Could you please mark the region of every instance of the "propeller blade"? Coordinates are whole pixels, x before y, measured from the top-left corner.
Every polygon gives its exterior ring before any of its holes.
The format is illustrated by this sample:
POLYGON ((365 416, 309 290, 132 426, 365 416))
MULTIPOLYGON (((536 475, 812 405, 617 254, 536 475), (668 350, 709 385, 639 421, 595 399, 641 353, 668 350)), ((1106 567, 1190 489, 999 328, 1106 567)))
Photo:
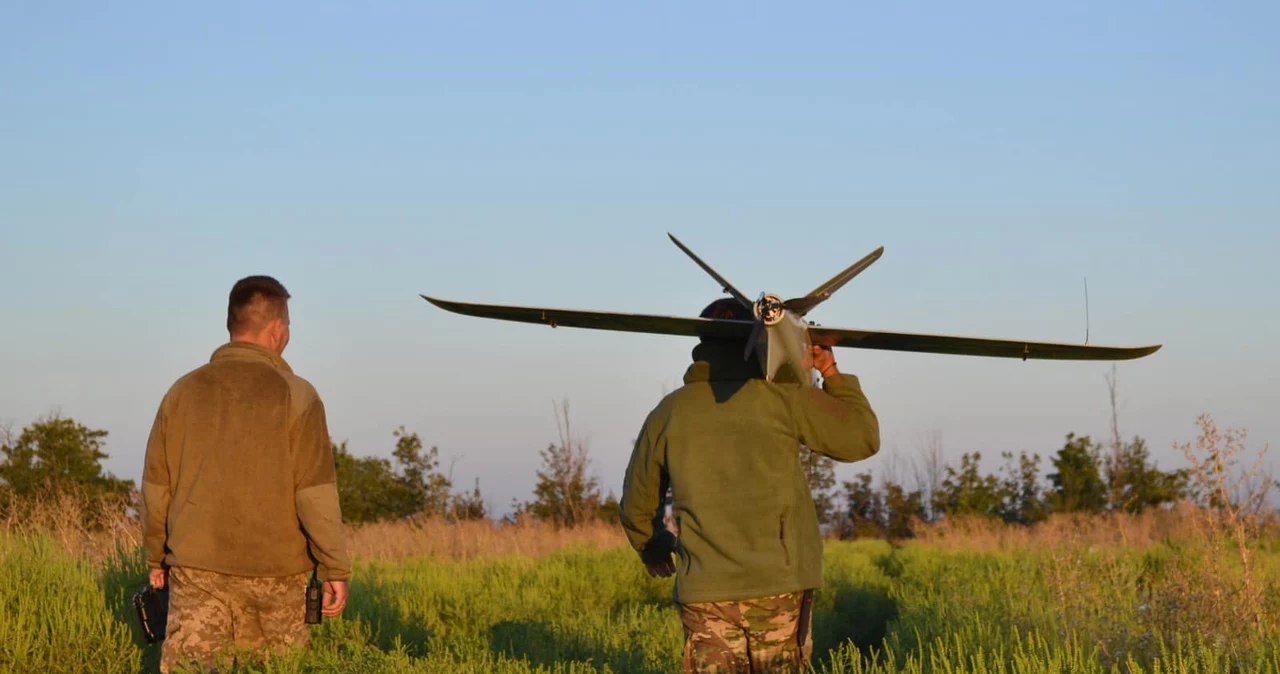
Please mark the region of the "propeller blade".
POLYGON ((802 316, 806 314, 812 309, 827 299, 830 296, 803 296, 805 297, 794 298, 784 301, 783 306, 789 311, 802 316))
POLYGON ((881 246, 816 288, 805 296, 787 300, 784 304, 785 308, 802 317, 815 307, 831 297, 838 290, 880 258, 885 249, 881 246))
POLYGON ((760 341, 761 336, 765 329, 763 322, 759 320, 756 320, 744 351, 744 360, 749 359, 758 346, 760 341))
POLYGON ((668 233, 669 238, 688 256, 719 283, 724 291, 728 293, 738 300, 745 307, 750 308, 754 305, 746 296, 700 258, 672 234, 668 233))
POLYGON ((801 383, 812 383, 811 367, 807 358, 810 345, 808 334, 808 326, 798 317, 788 312, 780 322, 767 328, 768 350, 768 358, 766 368, 766 376, 769 381, 776 381, 783 366, 789 367, 794 378, 801 383))

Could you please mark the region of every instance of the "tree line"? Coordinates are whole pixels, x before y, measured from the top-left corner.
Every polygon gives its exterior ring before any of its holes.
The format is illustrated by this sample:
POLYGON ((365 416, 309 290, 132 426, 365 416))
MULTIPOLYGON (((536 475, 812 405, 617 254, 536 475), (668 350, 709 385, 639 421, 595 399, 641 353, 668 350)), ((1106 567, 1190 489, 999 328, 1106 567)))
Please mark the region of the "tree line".
MULTIPOLYGON (((433 517, 454 521, 491 519, 491 515, 480 490, 478 477, 471 491, 454 493, 452 476, 440 471, 439 450, 435 445, 425 451, 417 433, 407 432, 403 426, 394 432, 396 442, 392 460, 375 456, 356 457, 347 450, 346 442, 334 445, 339 494, 344 519, 350 523, 433 517)), ((524 501, 513 500, 510 513, 504 519, 508 522, 526 518, 567 527, 577 526, 591 520, 617 522, 618 501, 612 492, 602 494, 598 479, 589 474, 590 460, 585 443, 572 436, 567 401, 556 406, 560 438, 541 451, 541 465, 537 472, 532 498, 524 501)))
MULTIPOLYGON (((491 514, 480 490, 478 477, 471 489, 455 492, 452 476, 441 471, 438 446, 425 447, 419 435, 400 426, 392 433, 395 443, 390 458, 375 455, 357 456, 349 450, 347 441, 331 442, 344 521, 350 524, 440 517, 451 521, 491 519, 491 514)), ((14 511, 35 496, 74 492, 94 503, 113 502, 126 509, 135 499, 137 486, 133 480, 118 478, 104 470, 106 430, 90 428, 74 419, 56 414, 35 421, 17 433, 0 426, 0 519, 21 514, 14 511)), ((593 520, 616 522, 618 503, 612 492, 603 495, 597 478, 590 475, 590 461, 585 444, 570 434, 568 403, 557 405, 558 421, 563 420, 561 438, 541 451, 542 461, 530 500, 514 500, 506 521, 533 519, 568 528, 593 520)))
MULTIPOLYGON (((931 522, 947 516, 978 515, 1021 525, 1042 521, 1055 512, 1099 512, 1119 510, 1134 513, 1187 497, 1187 469, 1161 470, 1152 462, 1146 443, 1139 436, 1107 449, 1087 436, 1067 435, 1065 444, 1051 457, 1052 471, 1042 481, 1040 454, 1004 453, 1004 466, 994 474, 980 472, 981 451, 962 454, 958 466, 940 462, 940 446, 932 446, 911 487, 889 475, 877 482, 868 470, 837 486, 832 460, 801 448, 801 464, 813 494, 819 520, 845 536, 909 537, 912 522, 931 522)), ((459 521, 491 518, 477 479, 470 490, 455 491, 452 475, 441 470, 438 446, 426 447, 418 434, 401 427, 393 431, 394 445, 390 458, 374 455, 356 456, 345 441, 332 444, 343 516, 350 523, 433 517, 459 521)), ((128 495, 135 483, 103 472, 107 431, 89 428, 73 419, 54 416, 33 423, 0 443, 0 477, 5 491, 17 496, 72 487, 91 495, 128 495)), ((598 480, 590 474, 587 447, 570 433, 568 405, 558 406, 561 437, 544 448, 531 499, 512 502, 508 519, 529 518, 570 527, 594 519, 616 521, 618 503, 612 492, 602 495, 598 480)))
POLYGON ((1190 497, 1188 469, 1161 470, 1151 458, 1146 442, 1139 437, 1109 448, 1087 437, 1068 433, 1064 445, 1050 457, 1052 471, 1042 478, 1041 454, 1001 452, 1003 463, 995 473, 980 470, 982 451, 963 452, 957 464, 942 464, 936 446, 924 454, 924 464, 911 467, 915 478, 910 485, 888 473, 877 482, 869 471, 860 472, 836 488, 834 461, 805 449, 802 461, 813 492, 820 522, 843 538, 910 538, 914 526, 956 516, 978 516, 1024 526, 1044 521, 1053 513, 1096 513, 1120 511, 1137 513, 1190 497))
MULTIPOLYGON (((1115 367, 1106 378, 1110 397, 1110 438, 1104 444, 1088 435, 1066 434, 1064 444, 1049 456, 1049 472, 1042 477, 1043 463, 1039 452, 1001 452, 1002 464, 994 474, 980 471, 982 451, 963 452, 957 465, 942 462, 940 436, 932 435, 919 460, 910 462, 911 487, 893 471, 884 471, 878 485, 868 470, 837 486, 834 471, 835 462, 802 447, 802 466, 811 488, 820 522, 839 538, 910 538, 915 525, 936 522, 948 517, 980 517, 1016 525, 1034 525, 1057 513, 1097 514, 1111 512, 1137 513, 1186 501, 1211 508, 1246 509, 1255 514, 1276 513, 1269 496, 1280 484, 1262 464, 1265 448, 1252 468, 1240 469, 1237 458, 1243 451, 1242 434, 1212 431, 1202 435, 1194 449, 1190 443, 1181 446, 1190 466, 1163 471, 1152 458, 1146 441, 1138 435, 1124 441, 1119 428, 1115 367)), ((1206 431, 1213 423, 1204 416, 1198 421, 1206 431)))
MULTIPOLYGON (((1260 509, 1277 483, 1270 475, 1251 474, 1240 499, 1219 488, 1220 494, 1202 498, 1206 482, 1186 468, 1163 470, 1154 463, 1146 442, 1138 436, 1122 441, 1116 416, 1115 374, 1108 378, 1112 407, 1111 439, 1105 444, 1068 432, 1064 444, 1049 456, 1049 471, 1045 475, 1040 453, 1002 453, 1003 464, 994 474, 981 471, 982 451, 963 452, 957 465, 943 462, 940 441, 935 435, 910 470, 914 479, 910 485, 893 470, 883 471, 879 482, 866 470, 837 485, 833 461, 801 446, 799 460, 813 495, 819 520, 831 534, 844 538, 909 538, 915 526, 949 517, 976 516, 1024 526, 1043 521, 1054 513, 1140 512, 1189 499, 1211 505, 1234 499, 1260 509)), ((400 426, 392 434, 395 440, 391 457, 354 455, 345 442, 332 442, 343 518, 350 524, 438 517, 453 521, 493 519, 476 480, 471 489, 455 491, 451 471, 441 471, 438 447, 426 448, 419 435, 400 426)), ((17 433, 0 426, 0 517, 10 516, 15 504, 34 493, 73 489, 87 496, 133 497, 135 483, 104 472, 106 430, 88 428, 72 419, 55 415, 34 422, 17 433)), ((613 493, 603 494, 597 478, 591 475, 587 445, 572 433, 567 400, 554 405, 559 438, 542 450, 531 499, 513 501, 505 522, 530 519, 570 528, 591 521, 618 522, 618 502, 613 493)), ((1188 459, 1201 471, 1222 471, 1222 454, 1210 454, 1211 465, 1199 464, 1188 451, 1188 459)))

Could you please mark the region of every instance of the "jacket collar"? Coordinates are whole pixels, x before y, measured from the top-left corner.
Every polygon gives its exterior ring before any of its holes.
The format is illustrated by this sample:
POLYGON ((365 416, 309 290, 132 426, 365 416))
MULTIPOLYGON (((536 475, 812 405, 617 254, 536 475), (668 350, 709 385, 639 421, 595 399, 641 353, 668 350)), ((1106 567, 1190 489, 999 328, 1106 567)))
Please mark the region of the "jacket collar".
POLYGON ((227 359, 238 360, 256 361, 266 363, 283 370, 292 373, 292 369, 282 357, 259 345, 243 341, 232 341, 224 344, 216 349, 211 355, 210 362, 227 359))
POLYGON ((699 343, 692 351, 694 361, 688 368, 684 376, 684 383, 711 381, 745 381, 749 379, 764 377, 757 357, 744 360, 743 353, 746 345, 740 341, 708 341, 699 343))

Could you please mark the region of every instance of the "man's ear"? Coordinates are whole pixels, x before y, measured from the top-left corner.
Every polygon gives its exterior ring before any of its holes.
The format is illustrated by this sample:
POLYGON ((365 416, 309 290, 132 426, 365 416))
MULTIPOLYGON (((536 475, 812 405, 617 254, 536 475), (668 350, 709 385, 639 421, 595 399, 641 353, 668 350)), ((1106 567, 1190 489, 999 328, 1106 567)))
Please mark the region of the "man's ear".
POLYGON ((267 327, 267 331, 273 342, 279 342, 283 340, 285 329, 283 318, 277 317, 271 320, 267 327))

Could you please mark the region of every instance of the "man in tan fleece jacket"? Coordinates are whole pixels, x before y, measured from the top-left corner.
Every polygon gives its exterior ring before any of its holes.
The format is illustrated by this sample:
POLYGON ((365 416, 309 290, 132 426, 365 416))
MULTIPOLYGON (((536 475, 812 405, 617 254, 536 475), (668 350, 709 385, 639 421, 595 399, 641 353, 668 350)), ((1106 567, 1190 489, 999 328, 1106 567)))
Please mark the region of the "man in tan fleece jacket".
POLYGON ((281 356, 290 339, 289 294, 276 279, 254 275, 237 281, 229 296, 227 324, 231 340, 214 351, 210 361, 177 380, 162 399, 148 442, 142 482, 143 531, 152 587, 170 586, 169 611, 160 671, 196 660, 207 667, 228 647, 258 651, 290 646, 307 647, 310 642, 305 620, 305 587, 313 569, 324 583, 324 616, 338 616, 345 607, 351 570, 339 506, 334 462, 323 403, 310 383, 295 374, 281 356))

